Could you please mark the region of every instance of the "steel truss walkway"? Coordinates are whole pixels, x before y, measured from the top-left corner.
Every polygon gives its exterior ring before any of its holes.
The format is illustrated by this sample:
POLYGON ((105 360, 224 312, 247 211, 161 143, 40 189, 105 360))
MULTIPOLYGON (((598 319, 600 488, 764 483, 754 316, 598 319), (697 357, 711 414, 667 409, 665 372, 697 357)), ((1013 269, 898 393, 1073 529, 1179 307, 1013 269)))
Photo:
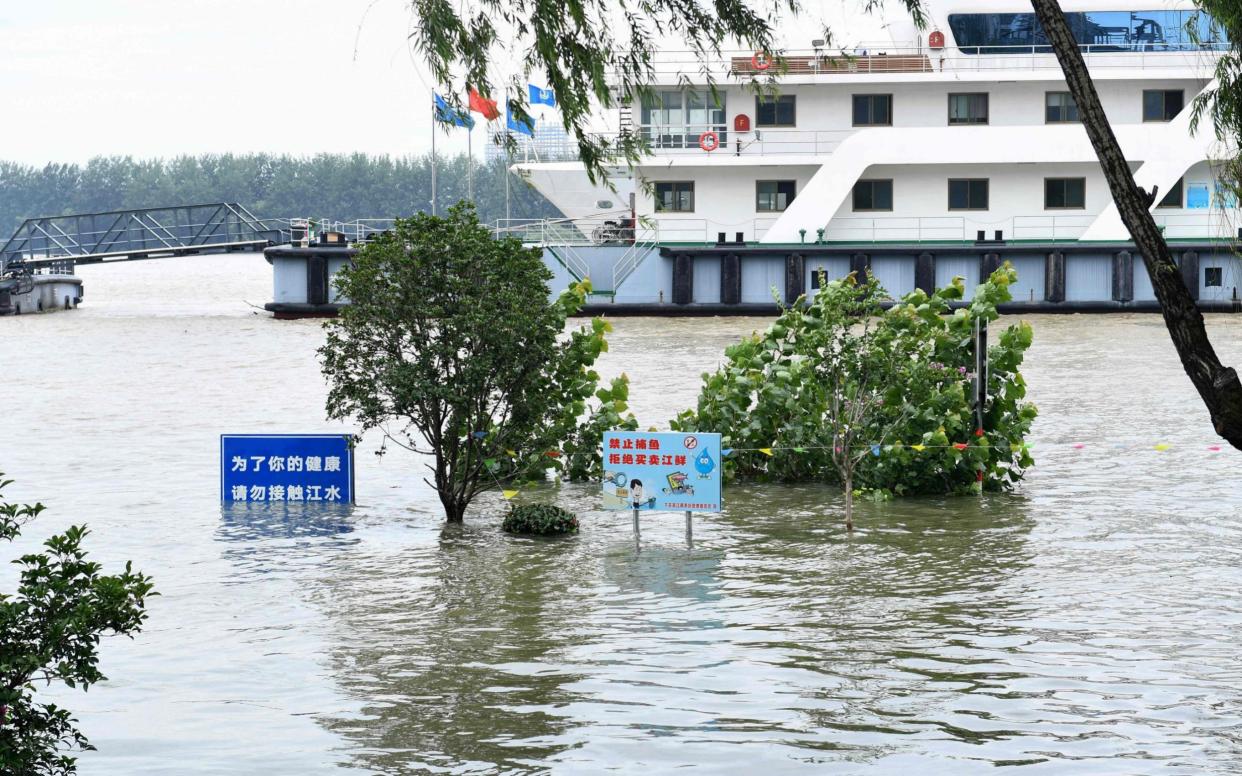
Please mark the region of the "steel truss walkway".
POLYGON ((237 203, 209 204, 71 215, 27 219, 0 249, 0 269, 9 264, 23 264, 27 267, 47 271, 72 272, 73 265, 158 258, 200 253, 261 250, 285 237, 279 228, 273 228, 237 203))

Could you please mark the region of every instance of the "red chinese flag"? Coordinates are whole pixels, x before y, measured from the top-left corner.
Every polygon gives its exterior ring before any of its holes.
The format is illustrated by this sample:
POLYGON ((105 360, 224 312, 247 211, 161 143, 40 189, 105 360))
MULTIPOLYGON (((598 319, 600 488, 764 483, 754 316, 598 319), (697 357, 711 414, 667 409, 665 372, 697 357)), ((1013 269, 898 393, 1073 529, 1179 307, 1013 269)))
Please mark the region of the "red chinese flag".
POLYGON ((468 99, 469 110, 475 112, 482 114, 487 120, 494 120, 500 118, 500 113, 496 101, 484 97, 472 88, 469 91, 469 101, 468 99))

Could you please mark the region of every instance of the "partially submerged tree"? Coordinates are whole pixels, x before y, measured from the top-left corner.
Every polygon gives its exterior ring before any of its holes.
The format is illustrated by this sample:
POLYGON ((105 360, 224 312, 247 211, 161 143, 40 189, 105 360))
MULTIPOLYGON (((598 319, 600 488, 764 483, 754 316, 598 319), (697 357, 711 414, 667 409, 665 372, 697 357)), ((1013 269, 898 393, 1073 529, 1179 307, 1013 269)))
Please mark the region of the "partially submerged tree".
POLYGON ((950 308, 965 295, 961 278, 929 295, 918 289, 882 311, 887 295, 872 277, 858 283, 853 276, 825 283, 812 299, 787 307, 769 328, 726 349, 724 363, 716 372, 704 374, 698 404, 669 423, 675 431, 721 431, 723 445, 734 450, 725 460, 724 475, 731 479, 792 482, 830 481, 851 492, 862 487, 886 496, 1002 491, 1017 483, 1032 460, 1024 443, 1037 409, 1025 400, 1025 383, 1018 369, 1033 338, 1030 326, 1022 321, 1005 328, 990 349, 982 427, 977 426, 971 386, 974 359, 972 334, 975 323, 996 320, 997 305, 1010 300, 1008 288, 1017 275, 1007 264, 978 286, 970 302, 956 310, 950 308))
POLYGON ((339 292, 351 301, 329 325, 325 344, 319 351, 329 390, 326 413, 333 419, 355 418, 362 430, 379 429, 396 444, 430 457, 428 483, 437 490, 448 522, 462 522, 467 507, 481 491, 514 478, 530 478, 561 467, 560 443, 578 435, 578 424, 599 381, 591 366, 606 346, 607 323, 600 318, 562 338, 567 317, 579 309, 589 288, 580 284, 550 303, 548 282, 551 278, 538 249, 525 248, 517 239, 495 240, 468 204, 459 203, 443 218, 422 214, 397 221, 392 231, 363 246, 351 264, 336 275, 339 292))
MULTIPOLYGON (((146 599, 154 594, 150 578, 133 570, 129 562, 121 574, 104 575, 100 564, 88 560, 82 544, 89 531, 75 525, 44 542, 45 551, 29 553, 13 561, 21 570, 16 592, 0 594, 0 772, 7 774, 76 774, 76 760, 72 752, 93 749, 67 709, 38 700, 37 689, 55 682, 84 690, 106 678, 100 670, 98 650, 102 637, 114 635, 134 636, 147 619, 146 599)), ((38 516, 44 509, 42 504, 22 505, 0 502, 0 541, 11 542, 19 536, 24 525, 38 516)), ((0 489, 11 483, 0 475, 0 489)))

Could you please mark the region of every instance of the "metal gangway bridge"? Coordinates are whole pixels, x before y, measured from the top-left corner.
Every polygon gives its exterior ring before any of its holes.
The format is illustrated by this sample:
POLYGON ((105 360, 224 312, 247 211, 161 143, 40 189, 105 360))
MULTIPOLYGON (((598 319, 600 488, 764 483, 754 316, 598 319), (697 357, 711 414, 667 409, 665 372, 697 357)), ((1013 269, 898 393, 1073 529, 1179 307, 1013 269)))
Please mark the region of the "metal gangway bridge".
POLYGON ((257 251, 290 238, 290 220, 260 219, 238 203, 213 203, 206 204, 55 216, 26 219, 0 249, 0 272, 17 264, 35 272, 72 274, 74 266, 198 254, 237 251, 257 251))

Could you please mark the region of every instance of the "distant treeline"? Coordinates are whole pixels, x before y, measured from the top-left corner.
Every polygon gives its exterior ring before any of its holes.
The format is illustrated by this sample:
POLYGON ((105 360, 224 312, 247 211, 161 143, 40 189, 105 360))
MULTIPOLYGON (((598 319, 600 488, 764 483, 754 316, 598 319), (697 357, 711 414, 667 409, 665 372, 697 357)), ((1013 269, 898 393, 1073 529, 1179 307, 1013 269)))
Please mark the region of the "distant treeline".
MULTIPOLYGON (((265 154, 180 156, 172 159, 137 159, 130 157, 98 157, 84 164, 50 164, 38 167, 0 160, 0 243, 26 218, 69 214, 226 201, 241 203, 259 217, 316 217, 342 220, 391 217, 431 209, 431 161, 429 156, 400 157, 330 154, 303 157, 265 154)), ((474 162, 474 194, 481 221, 488 222, 505 217, 505 163, 498 160, 488 164, 474 162)), ((467 196, 467 162, 465 154, 437 159, 438 199, 442 210, 467 196)), ((510 180, 511 212, 514 218, 560 217, 559 211, 519 177, 510 180)))

